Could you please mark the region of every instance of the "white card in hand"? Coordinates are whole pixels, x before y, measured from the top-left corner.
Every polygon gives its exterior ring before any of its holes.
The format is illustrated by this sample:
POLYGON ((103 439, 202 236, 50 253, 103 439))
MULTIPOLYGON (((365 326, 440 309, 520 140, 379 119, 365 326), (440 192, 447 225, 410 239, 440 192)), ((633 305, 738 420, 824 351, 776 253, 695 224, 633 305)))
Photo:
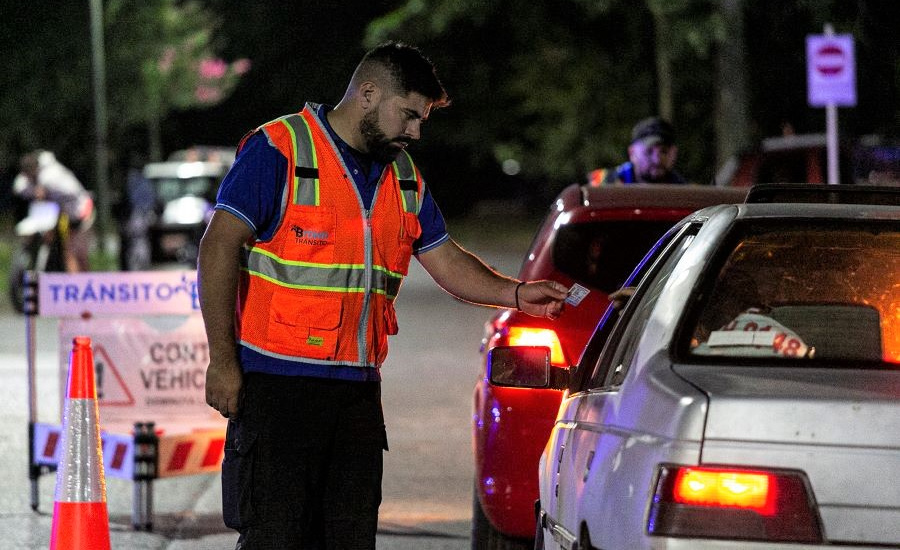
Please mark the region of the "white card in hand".
POLYGON ((577 283, 576 283, 568 290, 568 295, 565 302, 573 306, 578 306, 581 302, 587 295, 590 291, 586 288, 577 283))

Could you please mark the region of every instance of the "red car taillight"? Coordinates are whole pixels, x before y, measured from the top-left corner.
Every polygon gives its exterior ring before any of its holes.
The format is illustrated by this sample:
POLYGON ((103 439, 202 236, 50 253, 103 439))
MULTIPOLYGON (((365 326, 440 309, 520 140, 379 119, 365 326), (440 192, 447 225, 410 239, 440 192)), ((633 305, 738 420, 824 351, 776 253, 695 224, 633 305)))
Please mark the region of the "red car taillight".
POLYGON ((648 519, 648 534, 657 536, 692 537, 803 542, 820 542, 822 538, 817 514, 803 474, 794 472, 726 468, 688 467, 668 465, 661 467, 648 519))
POLYGON ((566 364, 560 341, 555 331, 551 329, 541 328, 531 328, 518 326, 514 326, 509 328, 507 339, 510 346, 545 346, 551 349, 551 364, 558 366, 565 366, 566 364))
POLYGON ((772 475, 760 472, 752 472, 684 468, 678 470, 673 493, 675 501, 682 504, 754 510, 764 516, 772 516, 775 511, 776 486, 772 475))
POLYGON ((538 327, 532 327, 509 324, 504 327, 502 322, 494 326, 495 331, 486 347, 490 349, 497 346, 547 346, 551 351, 550 361, 553 366, 566 367, 568 364, 565 357, 559 337, 553 329, 538 327))

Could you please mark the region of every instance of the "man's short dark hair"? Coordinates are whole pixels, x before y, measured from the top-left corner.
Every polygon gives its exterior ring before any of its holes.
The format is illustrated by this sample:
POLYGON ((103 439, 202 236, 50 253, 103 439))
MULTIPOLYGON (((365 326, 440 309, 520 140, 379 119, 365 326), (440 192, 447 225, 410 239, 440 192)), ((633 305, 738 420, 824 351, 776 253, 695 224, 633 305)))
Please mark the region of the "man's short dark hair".
POLYGON ((420 94, 433 102, 433 108, 439 108, 449 105, 448 95, 438 77, 433 63, 416 47, 395 41, 391 41, 380 44, 366 53, 356 70, 357 76, 364 76, 369 70, 375 70, 375 65, 388 73, 394 92, 405 96, 412 92, 420 94))

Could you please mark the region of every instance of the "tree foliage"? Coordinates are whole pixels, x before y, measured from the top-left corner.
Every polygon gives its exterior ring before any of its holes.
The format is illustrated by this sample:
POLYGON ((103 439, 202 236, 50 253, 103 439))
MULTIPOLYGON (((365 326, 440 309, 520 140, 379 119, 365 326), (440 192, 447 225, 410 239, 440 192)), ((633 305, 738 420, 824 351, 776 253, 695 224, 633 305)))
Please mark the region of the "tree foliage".
POLYGON ((68 148, 76 142, 79 134, 89 130, 91 119, 82 115, 91 112, 90 91, 90 44, 87 5, 77 6, 73 3, 60 3, 43 0, 34 0, 29 6, 44 14, 38 26, 31 19, 32 11, 19 9, 17 3, 4 3, 0 11, 4 29, 0 36, 0 51, 6 52, 0 59, 3 77, 0 82, 0 151, 4 166, 16 163, 19 154, 24 148, 45 147, 68 148), (82 21, 84 25, 73 25, 72 21, 82 21))
MULTIPOLYGON (((147 128, 158 121, 162 152, 198 143, 234 145, 244 132, 265 121, 300 108, 304 101, 336 102, 364 48, 391 37, 419 45, 435 62, 453 100, 453 106, 430 117, 424 139, 412 149, 443 209, 451 214, 466 210, 479 197, 525 194, 541 209, 562 186, 582 178, 585 170, 623 161, 631 127, 637 119, 670 108, 678 132, 680 169, 694 181, 708 182, 722 153, 779 133, 787 121, 800 133, 824 131, 824 110, 806 107, 804 38, 830 21, 838 33, 852 33, 856 40, 859 104, 840 111, 842 135, 895 134, 900 126, 900 68, 895 26, 900 17, 900 2, 893 0, 378 0, 316 3, 267 0, 245 3, 222 0, 104 0, 110 148, 114 164, 123 162, 127 149, 148 147, 147 128), (724 47, 746 59, 745 82, 745 129, 732 124, 716 108, 737 80, 716 71, 724 47), (736 37, 725 5, 743 10, 743 38, 736 37), (235 61, 252 58, 253 70, 239 76, 247 65, 235 61), (201 64, 212 81, 203 83, 201 64), (732 149, 715 146, 726 138, 732 149), (737 130, 725 138, 722 128, 737 130)), ((87 2, 34 1, 0 3, 3 21, 0 93, 0 182, 9 184, 19 154, 35 146, 53 149, 91 185, 94 164, 89 10, 87 2)))
POLYGON ((214 38, 219 22, 209 9, 197 1, 159 0, 149 3, 139 3, 132 0, 109 0, 106 4, 105 20, 111 34, 108 39, 108 56, 118 69, 115 76, 123 80, 110 88, 122 91, 122 100, 118 106, 123 109, 120 119, 123 129, 135 124, 148 130, 147 140, 151 158, 159 161, 163 150, 160 123, 169 112, 216 105, 231 93, 240 77, 250 69, 250 61, 242 57, 227 63, 216 54, 225 41, 214 38))
MULTIPOLYGON (((679 131, 680 167, 693 181, 708 182, 716 169, 716 140, 717 94, 735 82, 716 80, 716 54, 729 39, 729 11, 722 9, 722 0, 564 0, 527 2, 501 0, 460 2, 456 0, 412 0, 368 26, 367 43, 413 36, 434 55, 447 81, 456 86, 454 126, 442 129, 456 145, 478 152, 467 157, 478 170, 499 177, 491 167, 510 157, 522 162, 522 178, 551 189, 543 199, 590 168, 622 162, 631 126, 637 119, 663 111, 671 103, 671 117, 679 131)), ((805 105, 804 41, 806 34, 821 34, 824 22, 832 22, 838 32, 852 32, 858 41, 860 98, 872 98, 847 114, 846 134, 895 132, 897 125, 897 44, 889 21, 897 22, 897 3, 890 0, 798 0, 758 0, 737 2, 744 13, 744 42, 728 45, 748 60, 747 91, 738 104, 726 106, 749 118, 744 135, 727 137, 748 144, 780 132, 782 122, 789 119, 799 132, 822 132, 822 113, 805 105), (887 111, 887 118, 874 112, 887 111)))
POLYGON ((160 159, 162 146, 159 131, 160 120, 171 111, 216 104, 224 99, 233 89, 239 77, 249 70, 249 60, 241 58, 229 63, 218 57, 212 36, 218 23, 208 11, 198 3, 167 0, 146 4, 137 9, 133 0, 109 0, 106 5, 105 19, 109 29, 108 46, 110 63, 117 67, 116 76, 120 80, 109 87, 122 93, 121 100, 116 106, 122 110, 118 119, 125 126, 136 123, 148 126, 151 156, 160 159))
MULTIPOLYGON (((134 146, 129 140, 146 143, 145 131, 174 110, 217 104, 232 90, 238 78, 249 67, 247 59, 228 63, 218 58, 213 35, 217 21, 200 3, 174 0, 108 0, 103 3, 104 40, 110 144, 115 160, 122 160, 125 150, 134 146)), ((17 158, 24 151, 38 147, 54 150, 90 186, 94 134, 93 119, 93 99, 89 15, 88 2, 54 2, 35 0, 26 10, 3 8, 0 15, 6 21, 2 44, 17 54, 0 58, 5 77, 0 83, 0 124, 5 130, 0 136, 0 165, 14 170, 17 158), (38 24, 28 20, 37 14, 43 15, 38 24)))
MULTIPOLYGON (((511 0, 472 2, 464 7, 452 0, 429 2, 410 0, 404 6, 369 25, 367 43, 425 33, 423 45, 438 58, 438 67, 454 89, 454 119, 461 121, 452 131, 455 144, 478 153, 468 156, 479 172, 503 180, 496 167, 509 158, 523 166, 518 179, 527 183, 527 191, 544 201, 568 182, 580 180, 585 172, 597 166, 621 162, 634 120, 657 112, 658 105, 654 26, 654 11, 667 18, 675 29, 686 28, 668 52, 676 67, 686 57, 697 59, 689 86, 702 88, 708 81, 709 40, 701 40, 715 24, 709 13, 697 14, 706 6, 692 0, 641 3, 622 0, 568 0, 524 3, 511 0), (696 22, 689 31, 683 20, 696 22)), ((679 103, 679 115, 710 110, 712 94, 703 92, 679 103)), ((499 194, 510 189, 494 185, 499 194)))

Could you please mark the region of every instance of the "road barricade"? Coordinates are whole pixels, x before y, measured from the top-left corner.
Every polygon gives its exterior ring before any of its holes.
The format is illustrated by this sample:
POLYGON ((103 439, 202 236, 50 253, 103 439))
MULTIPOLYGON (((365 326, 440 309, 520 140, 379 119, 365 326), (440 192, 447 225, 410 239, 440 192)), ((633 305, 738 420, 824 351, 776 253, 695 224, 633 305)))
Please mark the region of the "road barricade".
POLYGON ((30 275, 26 290, 26 333, 29 375, 29 476, 32 482, 31 508, 38 510, 38 481, 41 475, 55 471, 60 458, 61 424, 38 421, 35 381, 36 359, 36 316, 59 318, 60 363, 61 388, 65 386, 69 357, 64 348, 76 335, 87 335, 92 339, 105 475, 134 481, 132 523, 135 529, 152 529, 152 484, 154 479, 219 471, 222 462, 226 421, 205 403, 205 372, 210 359, 197 294, 196 272, 190 271, 150 271, 113 273, 42 273, 36 277, 30 275))

